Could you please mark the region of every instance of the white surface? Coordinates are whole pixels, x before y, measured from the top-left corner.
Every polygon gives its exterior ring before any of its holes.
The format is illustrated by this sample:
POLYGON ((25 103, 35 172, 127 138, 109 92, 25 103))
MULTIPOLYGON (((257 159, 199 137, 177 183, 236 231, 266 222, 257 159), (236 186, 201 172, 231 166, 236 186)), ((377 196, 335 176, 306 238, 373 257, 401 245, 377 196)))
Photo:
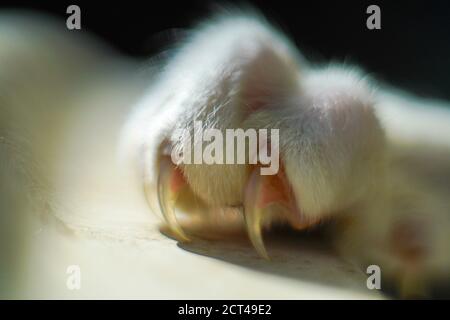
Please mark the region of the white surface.
POLYGON ((120 98, 113 94, 103 94, 97 86, 96 97, 88 97, 89 103, 74 101, 78 106, 86 105, 90 112, 78 112, 80 118, 73 118, 61 138, 61 143, 57 148, 58 155, 49 172, 55 190, 54 209, 51 216, 33 222, 31 227, 22 231, 28 235, 27 248, 22 252, 23 268, 19 271, 22 284, 19 288, 19 298, 86 298, 104 299, 108 298, 191 299, 346 299, 381 298, 380 292, 366 289, 366 274, 341 260, 325 249, 307 243, 294 235, 266 237, 266 242, 272 261, 267 261, 259 258, 247 239, 226 238, 218 241, 197 240, 189 244, 178 245, 176 241, 162 235, 158 229, 158 217, 150 211, 144 199, 142 189, 124 174, 115 160, 118 133, 126 111, 121 100, 129 99, 122 93, 120 98), (78 265, 81 269, 81 290, 69 290, 65 284, 69 276, 66 272, 69 265, 78 265), (105 113, 109 118, 105 123, 105 113))

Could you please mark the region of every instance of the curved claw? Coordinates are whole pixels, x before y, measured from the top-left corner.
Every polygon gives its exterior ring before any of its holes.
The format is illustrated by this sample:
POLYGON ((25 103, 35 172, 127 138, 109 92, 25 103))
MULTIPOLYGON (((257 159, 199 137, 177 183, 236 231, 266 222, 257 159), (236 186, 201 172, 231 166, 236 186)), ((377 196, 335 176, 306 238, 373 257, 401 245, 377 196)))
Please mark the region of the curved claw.
POLYGON ((178 187, 173 185, 174 180, 176 180, 176 168, 171 162, 169 158, 163 157, 160 162, 157 184, 157 190, 158 200, 161 212, 171 231, 182 241, 188 241, 190 240, 184 232, 178 222, 175 213, 175 205, 179 192, 178 187))
POLYGON ((254 247, 260 256, 264 258, 270 260, 265 247, 262 236, 262 221, 264 214, 264 208, 262 208, 257 204, 260 202, 258 198, 261 194, 260 190, 262 185, 261 181, 261 177, 258 170, 253 170, 248 183, 245 191, 244 202, 244 215, 247 231, 250 239, 254 247))

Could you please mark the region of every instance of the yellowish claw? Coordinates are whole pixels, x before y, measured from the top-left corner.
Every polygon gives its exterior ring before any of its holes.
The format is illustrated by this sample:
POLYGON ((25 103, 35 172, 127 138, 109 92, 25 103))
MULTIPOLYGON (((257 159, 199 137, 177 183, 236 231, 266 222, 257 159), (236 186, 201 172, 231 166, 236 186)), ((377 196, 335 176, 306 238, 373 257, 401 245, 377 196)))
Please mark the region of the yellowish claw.
POLYGON ((171 184, 173 179, 175 168, 170 159, 166 157, 163 157, 160 162, 159 169, 157 184, 157 192, 159 205, 162 215, 167 223, 170 229, 180 241, 184 241, 185 242, 190 240, 182 229, 177 220, 175 210, 175 206, 179 191, 174 189, 171 184))
POLYGON ((270 260, 263 241, 262 234, 262 225, 264 214, 264 208, 260 208, 257 204, 259 203, 258 198, 260 194, 261 182, 261 177, 258 170, 253 170, 251 175, 247 186, 245 191, 244 202, 244 216, 248 235, 254 247, 260 256, 268 260, 270 260))

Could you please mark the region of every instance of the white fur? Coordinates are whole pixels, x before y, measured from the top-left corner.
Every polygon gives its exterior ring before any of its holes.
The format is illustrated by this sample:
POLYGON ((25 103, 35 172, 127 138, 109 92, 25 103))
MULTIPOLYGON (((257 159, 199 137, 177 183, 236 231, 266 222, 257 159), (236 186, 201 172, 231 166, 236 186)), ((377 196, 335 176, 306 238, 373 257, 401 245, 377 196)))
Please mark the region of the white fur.
MULTIPOLYGON (((240 16, 215 19, 199 30, 177 53, 169 64, 160 81, 142 101, 127 126, 126 133, 133 132, 133 149, 142 153, 136 156, 147 180, 156 191, 156 165, 163 141, 169 141, 169 148, 180 148, 179 144, 170 139, 174 128, 191 128, 194 120, 204 121, 205 127, 226 128, 280 128, 280 150, 286 173, 295 193, 298 207, 306 219, 329 218, 354 220, 336 240, 345 252, 360 262, 379 261, 389 276, 397 277, 398 268, 409 263, 396 256, 389 239, 394 221, 424 220, 418 227, 433 235, 430 239, 429 260, 439 260, 444 271, 449 265, 449 255, 439 248, 448 248, 448 220, 443 199, 430 196, 434 191, 426 187, 420 180, 410 180, 408 172, 396 158, 405 143, 421 148, 419 142, 427 141, 447 149, 450 142, 450 110, 429 106, 429 102, 393 93, 386 89, 375 90, 370 80, 359 70, 334 65, 319 68, 308 65, 288 40, 257 17, 240 16), (254 103, 258 103, 259 109, 247 115, 246 111, 254 103), (406 196, 408 205, 399 204, 406 196), (431 128, 425 120, 432 122, 431 128)), ((183 173, 194 195, 188 201, 196 202, 199 198, 212 207, 240 206, 243 202, 243 190, 249 177, 246 166, 200 165, 181 165, 183 173)), ((432 272, 426 262, 419 268, 422 273, 432 272)))
MULTIPOLYGON (((98 204, 92 200, 97 196, 128 197, 136 203, 143 201, 141 185, 150 184, 153 194, 152 209, 158 212, 156 196, 157 164, 166 147, 180 149, 180 144, 173 140, 172 133, 177 128, 190 128, 194 120, 202 120, 205 128, 280 128, 280 153, 301 212, 308 219, 336 219, 335 241, 341 251, 364 268, 369 263, 380 264, 385 272, 397 282, 403 282, 401 271, 410 264, 392 252, 391 227, 400 221, 420 221, 416 226, 428 236, 418 241, 425 241, 429 253, 412 273, 431 281, 437 277, 447 276, 450 265, 448 181, 441 178, 450 176, 450 112, 446 103, 424 100, 383 87, 374 90, 373 82, 357 69, 335 65, 320 67, 309 65, 288 39, 259 16, 230 14, 212 19, 198 28, 186 42, 181 45, 162 73, 151 81, 128 84, 131 67, 116 60, 105 61, 108 52, 85 40, 67 41, 50 27, 34 30, 34 24, 5 19, 0 32, 0 134, 17 148, 2 147, 1 162, 17 164, 17 172, 1 169, 2 177, 20 177, 18 188, 34 195, 35 190, 46 190, 37 196, 46 206, 38 212, 49 210, 67 225, 84 230, 116 230, 117 225, 131 221, 134 228, 124 232, 129 236, 138 229, 135 225, 145 225, 147 220, 128 208, 115 217, 98 214, 98 204), (104 115, 113 113, 115 121, 105 121, 104 115), (131 113, 127 109, 134 104, 135 96, 140 99, 131 113), (89 139, 102 131, 102 139, 89 139), (112 73, 106 72, 114 65, 119 69, 112 73), (31 161, 16 150, 26 151, 31 161), (142 95, 139 91, 143 84, 147 87, 142 95), (16 25, 26 25, 19 33, 16 25), (42 181, 36 188, 32 181, 42 181)), ((221 208, 242 205, 244 188, 248 178, 248 168, 243 165, 183 165, 181 169, 192 192, 179 203, 188 209, 196 202, 201 202, 214 213, 221 208)), ((19 205, 17 211, 24 211, 24 195, 9 197, 10 192, 1 196, 19 205)), ((10 191, 15 189, 2 182, 1 187, 10 191)))

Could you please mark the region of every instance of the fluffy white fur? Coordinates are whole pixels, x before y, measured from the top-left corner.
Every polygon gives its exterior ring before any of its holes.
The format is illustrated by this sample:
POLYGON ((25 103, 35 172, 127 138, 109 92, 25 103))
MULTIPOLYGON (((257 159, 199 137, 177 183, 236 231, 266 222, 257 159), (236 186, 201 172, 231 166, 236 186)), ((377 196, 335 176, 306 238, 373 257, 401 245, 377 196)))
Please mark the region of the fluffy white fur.
MULTIPOLYGON (((141 81, 132 88, 118 81, 88 99, 104 104, 121 104, 114 100, 120 87, 127 94, 140 99, 131 113, 125 108, 118 113, 123 127, 107 140, 116 152, 120 169, 126 169, 124 182, 139 199, 142 185, 147 183, 151 192, 153 210, 158 211, 156 192, 159 160, 168 150, 182 148, 172 135, 176 128, 192 128, 193 121, 202 120, 205 128, 280 128, 280 156, 297 200, 297 206, 306 219, 335 220, 334 241, 341 252, 364 268, 369 264, 380 264, 384 274, 407 294, 423 293, 433 280, 446 278, 450 269, 450 246, 449 181, 438 177, 450 176, 450 108, 442 103, 419 99, 381 86, 376 90, 370 79, 357 69, 335 65, 320 67, 310 65, 286 37, 272 27, 262 17, 229 14, 212 19, 200 26, 178 49, 161 74, 148 83, 141 81), (407 237, 395 235, 407 228, 407 237), (101 94, 112 98, 108 100, 96 98, 101 94), (137 94, 143 84, 146 88, 142 94, 137 94), (418 258, 409 254, 418 251, 418 258)), ((66 128, 48 129, 48 123, 53 121, 70 126, 72 114, 64 108, 53 108, 62 104, 83 105, 72 84, 88 79, 92 85, 98 79, 110 78, 110 72, 104 77, 94 77, 95 70, 106 70, 92 64, 104 59, 105 52, 81 41, 76 55, 73 48, 51 30, 35 31, 44 41, 34 44, 36 37, 26 36, 30 29, 17 35, 2 27, 0 51, 1 136, 22 149, 27 148, 19 141, 26 140, 31 144, 32 162, 45 163, 44 174, 59 172, 54 155, 61 147, 55 132, 65 132, 66 128), (47 75, 44 82, 21 75, 8 61, 22 57, 33 68, 40 68, 44 65, 54 71, 47 75), (68 63, 62 55, 52 60, 46 56, 62 50, 72 59, 68 63), (32 116, 31 123, 22 115, 41 114, 44 120, 32 116), (11 92, 17 93, 17 100, 6 100, 11 92), (18 85, 10 82, 17 77, 18 85)), ((189 188, 188 195, 181 198, 179 203, 187 212, 200 202, 204 210, 241 206, 249 172, 247 165, 180 165, 189 188)), ((24 163, 23 168, 34 177, 40 176, 29 161, 24 163)), ((4 163, 16 155, 8 149, 1 159, 4 163)), ((54 194, 44 196, 46 203, 56 203, 54 194)), ((28 190, 30 180, 26 178, 21 188, 28 190)), ((68 214, 58 218, 66 222, 72 220, 68 214)), ((119 79, 130 74, 118 69, 119 79)), ((14 19, 4 25, 13 26, 20 24, 14 19)), ((288 220, 280 214, 272 220, 288 220)), ((114 60, 109 65, 123 65, 114 60)))
MULTIPOLYGON (((432 145, 438 145, 439 155, 428 154, 434 160, 442 163, 448 160, 450 129, 450 111, 433 103, 383 89, 376 90, 370 79, 355 68, 335 66, 319 67, 309 65, 287 39, 259 17, 240 15, 221 17, 210 22, 198 30, 177 53, 168 66, 159 83, 151 88, 128 123, 125 134, 132 136, 125 144, 133 147, 123 152, 137 158, 141 171, 156 193, 157 160, 163 155, 161 145, 168 144, 170 148, 180 148, 180 143, 171 140, 171 134, 175 128, 192 128, 193 121, 202 120, 206 128, 280 128, 280 157, 285 166, 286 175, 295 193, 298 207, 306 219, 335 219, 337 223, 336 241, 343 252, 365 266, 371 263, 381 265, 387 278, 394 278, 405 294, 414 294, 423 278, 447 276, 450 266, 448 201, 421 178, 409 159, 426 154, 432 145), (394 235, 404 229, 403 224, 412 229, 410 236, 399 239, 394 235), (418 259, 410 262, 409 251, 422 250, 418 259)), ((241 206, 243 202, 243 191, 248 179, 248 167, 241 165, 232 166, 214 165, 181 165, 183 174, 193 194, 183 201, 198 202, 199 198, 211 207, 241 206)))

